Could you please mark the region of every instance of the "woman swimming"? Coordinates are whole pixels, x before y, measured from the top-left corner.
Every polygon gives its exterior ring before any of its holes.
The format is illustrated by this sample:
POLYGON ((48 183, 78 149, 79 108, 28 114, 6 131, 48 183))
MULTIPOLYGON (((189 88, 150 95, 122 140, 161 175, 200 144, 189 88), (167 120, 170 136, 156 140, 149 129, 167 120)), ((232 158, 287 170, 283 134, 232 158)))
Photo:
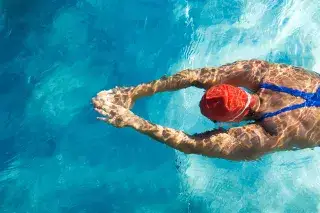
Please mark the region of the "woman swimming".
POLYGON ((270 63, 260 60, 243 60, 217 67, 212 67, 183 70, 171 76, 133 87, 118 87, 114 89, 100 92, 92 100, 96 111, 105 117, 98 118, 117 127, 131 127, 143 134, 148 136, 173 148, 189 154, 196 154, 232 160, 254 160, 267 153, 283 150, 289 150, 314 147, 320 145, 320 77, 317 73, 289 65, 270 63), (180 90, 192 86, 206 90, 199 104, 201 113, 212 121, 237 122, 244 120, 254 120, 254 123, 240 127, 232 128, 228 130, 220 129, 205 132, 200 134, 190 135, 184 132, 154 124, 136 115, 130 111, 135 101, 139 98, 152 95, 159 92, 180 90), (243 88, 247 89, 253 93, 246 92, 243 88))

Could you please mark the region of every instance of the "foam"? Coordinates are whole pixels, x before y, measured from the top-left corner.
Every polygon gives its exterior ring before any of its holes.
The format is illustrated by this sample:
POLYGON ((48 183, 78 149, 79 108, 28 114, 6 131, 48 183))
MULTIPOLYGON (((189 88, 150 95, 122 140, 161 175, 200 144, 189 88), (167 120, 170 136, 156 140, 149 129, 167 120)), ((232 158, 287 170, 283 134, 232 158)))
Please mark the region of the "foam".
MULTIPOLYGON (((246 209, 252 208, 262 212, 281 212, 294 208, 301 209, 304 204, 306 209, 315 209, 315 203, 303 204, 298 200, 304 196, 310 199, 320 191, 319 184, 320 175, 318 167, 320 158, 318 150, 307 150, 292 152, 283 152, 265 156, 261 161, 248 163, 233 163, 191 155, 185 156, 177 151, 177 158, 182 160, 186 167, 181 170, 181 179, 190 193, 194 196, 199 196, 206 200, 209 208, 217 209, 221 212, 239 212, 241 208, 246 209), (239 184, 239 179, 242 175, 258 169, 261 176, 256 179, 253 185, 239 184), (221 163, 231 167, 231 170, 217 168, 221 163), (231 184, 231 189, 224 187, 231 184), (296 165, 296 167, 288 167, 288 165, 296 165), (296 203, 294 207, 290 207, 292 203, 296 203), (310 161, 303 161, 306 157, 310 161)), ((219 65, 241 59, 261 58, 266 59, 271 51, 288 52, 292 53, 293 62, 299 61, 295 57, 307 57, 299 52, 305 53, 311 45, 313 69, 320 70, 319 49, 319 41, 317 31, 320 22, 313 17, 320 11, 317 1, 288 1, 279 6, 279 11, 271 8, 270 1, 245 1, 239 21, 231 25, 223 23, 208 27, 199 27, 195 29, 196 38, 186 49, 182 59, 172 68, 171 72, 188 67, 192 68, 213 65, 219 65), (228 36, 228 41, 221 45, 222 36, 228 36), (288 44, 298 39, 299 44, 294 44, 292 49, 288 44), (255 42, 251 42, 253 38, 257 38, 255 42), (230 31, 235 32, 230 35, 230 31), (272 21, 271 17, 276 20, 272 21)), ((195 106, 199 98, 199 92, 190 93, 186 90, 180 92, 178 97, 174 97, 173 101, 183 101, 183 105, 178 110, 183 112, 177 112, 171 108, 167 110, 174 111, 172 119, 178 119, 175 115, 180 114, 180 129, 185 127, 187 131, 192 131, 193 126, 184 123, 199 115, 195 106), (189 113, 183 114, 186 110, 189 113)), ((301 64, 309 68, 312 63, 303 59, 301 64)), ((188 17, 188 19, 202 19, 199 17, 188 17)), ((202 125, 203 128, 210 125, 202 125)))

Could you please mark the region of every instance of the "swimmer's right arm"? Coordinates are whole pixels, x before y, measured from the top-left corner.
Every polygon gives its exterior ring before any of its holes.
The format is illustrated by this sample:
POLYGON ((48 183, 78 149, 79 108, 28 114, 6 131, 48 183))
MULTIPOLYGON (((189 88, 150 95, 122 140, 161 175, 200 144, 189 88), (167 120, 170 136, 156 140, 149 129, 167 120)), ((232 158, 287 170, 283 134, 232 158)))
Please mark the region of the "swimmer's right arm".
POLYGON ((203 155, 208 157, 221 158, 235 161, 250 160, 256 160, 264 154, 270 152, 275 148, 277 148, 277 136, 271 136, 260 126, 255 124, 231 129, 227 131, 221 130, 216 130, 194 135, 189 135, 181 131, 166 127, 163 127, 159 125, 153 124, 141 118, 137 117, 135 121, 130 126, 141 133, 184 153, 189 154, 196 154, 203 155))
POLYGON ((98 99, 93 99, 96 111, 105 117, 98 118, 118 128, 127 127, 131 127, 137 131, 173 148, 187 154, 198 154, 210 157, 222 158, 232 160, 254 160, 260 157, 260 156, 277 148, 284 147, 279 139, 280 137, 271 135, 261 126, 257 124, 252 124, 241 127, 233 128, 229 129, 228 131, 222 130, 209 131, 201 134, 190 135, 184 132, 152 123, 136 115, 131 111, 123 107, 109 103, 104 103, 98 99))
POLYGON ((254 90, 258 88, 270 64, 268 62, 260 60, 244 60, 242 61, 237 61, 233 63, 224 65, 216 68, 214 67, 210 67, 195 69, 187 69, 179 72, 171 76, 161 78, 157 80, 152 81, 148 83, 144 83, 137 86, 132 89, 131 93, 133 100, 143 97, 152 95, 159 92, 170 91, 174 91, 185 88, 194 86, 195 87, 206 89, 218 84, 225 83, 237 86, 247 87, 249 89, 254 90))

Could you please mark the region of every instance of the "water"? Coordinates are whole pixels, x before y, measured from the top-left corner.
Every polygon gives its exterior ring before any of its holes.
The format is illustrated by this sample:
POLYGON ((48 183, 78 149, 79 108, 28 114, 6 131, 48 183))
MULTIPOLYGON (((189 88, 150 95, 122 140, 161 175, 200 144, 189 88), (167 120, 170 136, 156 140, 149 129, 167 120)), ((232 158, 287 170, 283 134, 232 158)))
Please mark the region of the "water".
MULTIPOLYGON (((96 115, 90 104, 90 98, 101 89, 108 89, 118 85, 134 85, 174 73, 184 68, 220 65, 240 59, 255 58, 301 66, 316 71, 320 71, 320 40, 318 34, 320 23, 320 5, 317 0, 232 0, 188 1, 168 0, 164 1, 146 0, 135 1, 73 0, 40 1, 2 0, 0 4, 0 94, 1 98, 0 113, 0 192, 1 212, 20 213, 113 213, 215 212, 320 212, 320 167, 319 149, 277 153, 265 156, 258 161, 242 163, 191 155, 187 156, 171 149, 129 129, 116 129, 95 120, 96 115)), ((199 115, 198 102, 203 90, 187 89, 179 92, 159 94, 151 98, 139 100, 133 111, 154 122, 193 133, 213 128, 212 124, 199 115)))

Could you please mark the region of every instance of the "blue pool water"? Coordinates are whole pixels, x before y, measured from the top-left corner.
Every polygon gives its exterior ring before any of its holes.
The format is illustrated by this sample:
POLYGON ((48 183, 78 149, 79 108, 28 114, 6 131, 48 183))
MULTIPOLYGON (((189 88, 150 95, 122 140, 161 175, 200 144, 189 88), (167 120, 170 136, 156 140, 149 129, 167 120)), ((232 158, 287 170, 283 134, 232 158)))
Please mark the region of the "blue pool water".
MULTIPOLYGON (((169 0, 160 1, 152 0, 62 0, 48 1, 0 0, 0 7, 0 163, 0 212, 17 213, 160 213, 265 212, 320 212, 320 157, 319 149, 276 153, 254 162, 232 162, 179 153, 129 129, 116 129, 97 121, 89 101, 98 91, 116 86, 134 85, 174 73, 184 68, 220 65, 240 59, 256 58, 302 66, 316 71, 320 71, 320 40, 318 34, 320 23, 320 3, 316 0, 211 0, 207 1, 169 0)), ((203 90, 187 89, 179 92, 158 94, 151 98, 139 100, 135 107, 134 112, 154 122, 193 133, 216 127, 199 115, 198 102, 203 90)))

